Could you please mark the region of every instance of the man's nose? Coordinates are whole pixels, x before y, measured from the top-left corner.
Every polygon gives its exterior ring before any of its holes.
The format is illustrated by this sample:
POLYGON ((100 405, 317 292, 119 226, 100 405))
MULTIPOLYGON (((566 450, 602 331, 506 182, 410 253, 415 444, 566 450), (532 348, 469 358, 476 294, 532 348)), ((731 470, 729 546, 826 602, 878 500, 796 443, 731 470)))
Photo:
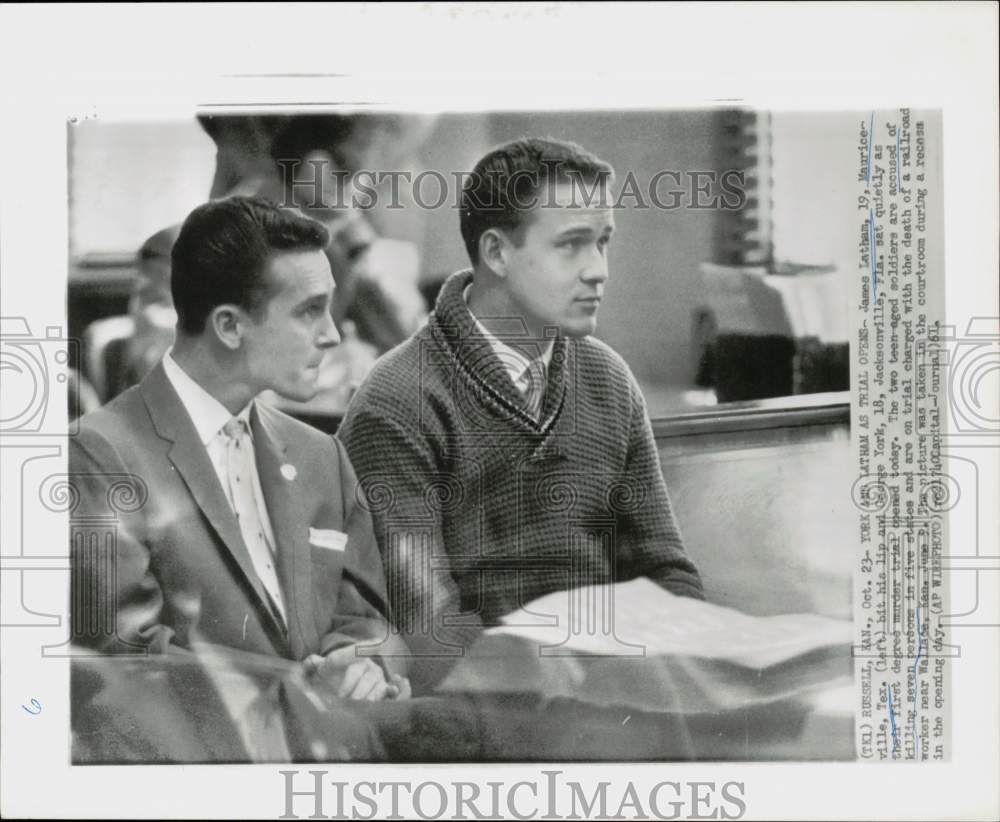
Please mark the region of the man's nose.
POLYGON ((600 284, 606 281, 609 276, 608 262, 606 252, 596 248, 592 252, 581 274, 581 279, 588 284, 600 284))
POLYGON ((317 340, 317 346, 321 348, 329 348, 335 346, 340 343, 341 337, 330 313, 326 311, 326 321, 317 340))

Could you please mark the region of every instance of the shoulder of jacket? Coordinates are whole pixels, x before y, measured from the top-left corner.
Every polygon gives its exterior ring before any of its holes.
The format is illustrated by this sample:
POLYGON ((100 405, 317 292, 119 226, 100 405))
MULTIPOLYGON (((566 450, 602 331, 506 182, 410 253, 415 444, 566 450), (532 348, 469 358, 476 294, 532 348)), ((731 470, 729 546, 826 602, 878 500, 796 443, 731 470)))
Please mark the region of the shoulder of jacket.
POLYGON ((258 402, 258 413, 285 439, 304 444, 308 448, 330 446, 332 439, 331 435, 295 418, 287 413, 275 407, 258 402))
POLYGON ((138 424, 148 420, 148 413, 138 387, 133 386, 103 406, 92 411, 79 418, 75 424, 75 432, 70 434, 70 440, 76 438, 86 440, 97 438, 113 441, 122 438, 138 424))

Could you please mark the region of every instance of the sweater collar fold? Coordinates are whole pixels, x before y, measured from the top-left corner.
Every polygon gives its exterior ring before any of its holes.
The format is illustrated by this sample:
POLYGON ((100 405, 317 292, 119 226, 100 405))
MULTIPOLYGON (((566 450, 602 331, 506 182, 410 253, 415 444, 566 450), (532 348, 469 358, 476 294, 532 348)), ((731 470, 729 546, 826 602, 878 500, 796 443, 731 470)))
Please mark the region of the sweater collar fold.
MULTIPOLYGON (((560 334, 555 335, 548 369, 548 377, 540 424, 534 421, 524 410, 524 398, 517 389, 488 339, 484 336, 464 299, 464 291, 472 281, 473 273, 467 269, 451 274, 441 288, 430 323, 431 329, 447 346, 463 370, 473 381, 489 390, 508 410, 517 410, 521 418, 533 428, 546 427, 563 403, 566 385, 567 340, 560 334)), ((512 319, 513 335, 524 326, 518 320, 512 319)), ((542 341, 538 341, 540 351, 542 341)))

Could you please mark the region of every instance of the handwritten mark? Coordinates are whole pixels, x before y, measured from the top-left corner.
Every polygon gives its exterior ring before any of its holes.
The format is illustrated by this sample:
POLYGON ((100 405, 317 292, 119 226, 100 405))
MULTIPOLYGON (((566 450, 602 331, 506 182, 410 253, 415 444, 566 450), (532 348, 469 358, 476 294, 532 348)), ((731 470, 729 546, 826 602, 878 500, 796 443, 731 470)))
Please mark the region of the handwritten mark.
MULTIPOLYGON (((919 605, 915 610, 916 626, 918 639, 918 643, 915 661, 912 669, 914 693, 918 692, 918 666, 921 658, 924 642, 924 637, 921 626, 920 613, 919 605)), ((920 750, 920 737, 917 731, 917 701, 915 698, 914 703, 914 736, 916 740, 918 754, 920 750)))
POLYGON ((869 209, 869 231, 870 249, 873 301, 877 296, 877 262, 876 257, 877 245, 877 241, 873 209, 869 209))
POLYGON ((893 753, 897 752, 898 748, 898 739, 896 723, 896 715, 894 710, 892 692, 892 687, 887 685, 888 703, 888 708, 891 727, 891 733, 893 740, 893 753))
POLYGON ((902 183, 902 168, 900 148, 900 133, 901 129, 897 125, 896 134, 896 153, 897 175, 897 191, 901 191, 902 183))
POLYGON ((42 707, 40 703, 36 698, 32 698, 30 702, 34 710, 30 709, 24 705, 21 705, 22 709, 26 711, 29 715, 37 715, 41 713, 42 707))
POLYGON ((869 141, 867 163, 867 173, 866 184, 870 186, 871 174, 871 161, 872 145, 874 138, 874 112, 872 112, 870 120, 869 141))
POLYGON ((916 681, 917 671, 917 667, 920 660, 923 647, 924 637, 922 632, 920 616, 920 606, 915 609, 916 624, 918 639, 918 645, 916 657, 913 668, 914 681, 916 681))

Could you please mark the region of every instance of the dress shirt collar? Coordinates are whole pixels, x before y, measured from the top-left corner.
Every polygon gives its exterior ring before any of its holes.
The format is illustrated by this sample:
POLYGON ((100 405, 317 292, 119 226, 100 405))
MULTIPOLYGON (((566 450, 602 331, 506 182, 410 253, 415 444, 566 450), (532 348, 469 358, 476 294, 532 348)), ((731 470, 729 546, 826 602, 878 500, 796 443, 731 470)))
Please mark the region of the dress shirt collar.
MULTIPOLYGON (((479 332, 489 344, 500 360, 515 386, 521 387, 524 376, 529 369, 534 358, 529 357, 521 350, 509 345, 489 331, 470 310, 471 315, 479 332)), ((547 369, 551 360, 553 348, 552 341, 549 339, 540 358, 547 369)), ((463 290, 463 297, 467 306, 472 282, 463 290)))
MULTIPOLYGON (((173 358, 171 347, 163 357, 163 366, 167 377, 192 421, 202 444, 207 445, 233 416, 221 403, 204 389, 181 368, 173 358)), ((236 416, 249 425, 249 415, 253 400, 236 416)))

